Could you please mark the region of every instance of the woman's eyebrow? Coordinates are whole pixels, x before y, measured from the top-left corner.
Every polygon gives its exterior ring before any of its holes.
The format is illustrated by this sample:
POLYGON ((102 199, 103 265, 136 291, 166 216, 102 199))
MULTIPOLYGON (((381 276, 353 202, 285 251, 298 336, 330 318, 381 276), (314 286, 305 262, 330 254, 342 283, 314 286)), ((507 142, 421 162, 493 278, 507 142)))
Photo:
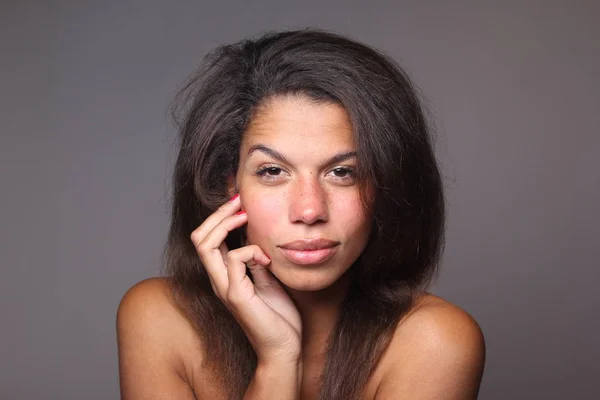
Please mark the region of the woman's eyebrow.
MULTIPOLYGON (((259 151, 283 163, 287 164, 291 164, 284 155, 273 149, 261 144, 257 144, 250 147, 248 153, 249 158, 254 151, 259 151)), ((346 160, 357 156, 357 151, 351 151, 349 152, 340 153, 332 157, 323 164, 328 165, 339 163, 346 160)))
POLYGON ((336 164, 357 156, 357 152, 355 151, 351 151, 349 152, 341 153, 334 156, 328 160, 325 164, 326 165, 336 164))
POLYGON ((257 144, 250 147, 248 153, 248 157, 250 157, 254 151, 259 151, 283 163, 290 164, 286 157, 284 156, 280 153, 273 149, 261 144, 257 144))

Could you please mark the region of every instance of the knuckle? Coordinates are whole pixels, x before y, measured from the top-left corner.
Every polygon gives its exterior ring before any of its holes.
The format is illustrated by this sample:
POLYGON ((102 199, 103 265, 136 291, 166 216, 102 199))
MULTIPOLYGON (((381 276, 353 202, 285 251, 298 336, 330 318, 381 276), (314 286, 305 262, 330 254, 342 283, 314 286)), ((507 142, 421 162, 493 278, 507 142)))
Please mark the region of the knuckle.
POLYGON ((258 253, 262 253, 262 249, 257 245, 253 244, 249 245, 248 247, 252 249, 255 254, 258 253))
POLYGON ((200 227, 198 227, 190 234, 190 238, 194 245, 198 248, 201 243, 204 239, 204 236, 200 227))
POLYGON ((207 246, 204 242, 200 242, 196 244, 196 250, 201 254, 206 254, 208 250, 207 246))
POLYGON ((252 257, 253 257, 265 255, 261 248, 257 245, 253 245, 255 244, 247 246, 250 251, 251 249, 252 257))
POLYGON ((241 260, 241 256, 240 249, 234 249, 236 250, 232 250, 227 253, 227 259, 231 261, 239 261, 241 260))

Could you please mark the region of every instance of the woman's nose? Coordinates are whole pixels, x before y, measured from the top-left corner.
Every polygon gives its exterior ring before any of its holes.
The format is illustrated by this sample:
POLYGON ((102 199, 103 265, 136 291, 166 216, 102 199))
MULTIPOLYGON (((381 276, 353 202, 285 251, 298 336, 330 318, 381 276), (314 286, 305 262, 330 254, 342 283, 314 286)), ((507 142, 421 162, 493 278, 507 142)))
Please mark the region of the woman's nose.
POLYGON ((289 211, 290 221, 294 223, 299 222, 307 224, 313 224, 317 222, 324 222, 328 220, 328 210, 326 194, 321 185, 316 179, 306 178, 294 183, 294 187, 290 194, 291 194, 289 211))

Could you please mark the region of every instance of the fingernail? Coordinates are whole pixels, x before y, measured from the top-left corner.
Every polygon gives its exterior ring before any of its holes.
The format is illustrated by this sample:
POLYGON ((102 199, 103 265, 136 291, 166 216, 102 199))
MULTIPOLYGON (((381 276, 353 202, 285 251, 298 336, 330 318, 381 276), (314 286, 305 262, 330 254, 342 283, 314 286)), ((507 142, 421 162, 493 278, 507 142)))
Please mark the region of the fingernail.
POLYGON ((235 215, 239 215, 246 214, 246 211, 244 210, 242 210, 236 213, 235 214, 235 215))
POLYGON ((237 194, 236 194, 228 201, 232 202, 238 198, 239 197, 239 193, 237 194))

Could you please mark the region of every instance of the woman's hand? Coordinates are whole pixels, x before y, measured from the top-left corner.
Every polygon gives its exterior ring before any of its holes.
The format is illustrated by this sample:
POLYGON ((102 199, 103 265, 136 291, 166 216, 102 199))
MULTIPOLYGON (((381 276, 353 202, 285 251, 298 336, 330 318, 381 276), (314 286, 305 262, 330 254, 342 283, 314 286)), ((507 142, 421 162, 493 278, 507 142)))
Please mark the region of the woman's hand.
POLYGON ((247 222, 246 211, 237 212, 241 207, 239 195, 223 205, 209 217, 190 235, 210 279, 214 292, 238 321, 256 352, 259 363, 301 362, 301 339, 302 335, 300 314, 289 296, 279 282, 267 268, 271 261, 265 253, 257 245, 250 245, 229 251, 225 243, 225 239, 229 233, 247 222), (250 270, 254 284, 246 274, 246 266, 250 270))

